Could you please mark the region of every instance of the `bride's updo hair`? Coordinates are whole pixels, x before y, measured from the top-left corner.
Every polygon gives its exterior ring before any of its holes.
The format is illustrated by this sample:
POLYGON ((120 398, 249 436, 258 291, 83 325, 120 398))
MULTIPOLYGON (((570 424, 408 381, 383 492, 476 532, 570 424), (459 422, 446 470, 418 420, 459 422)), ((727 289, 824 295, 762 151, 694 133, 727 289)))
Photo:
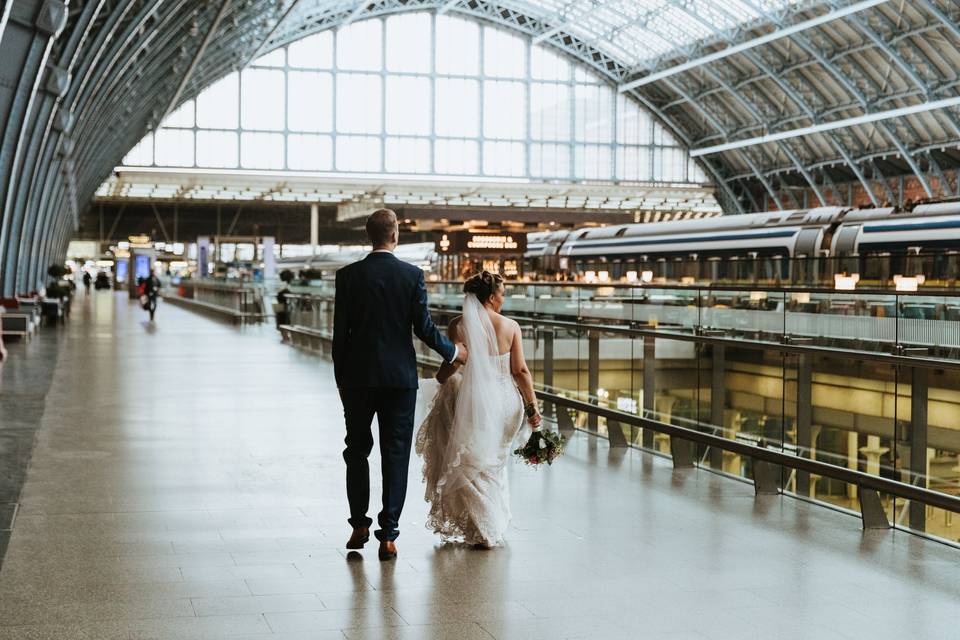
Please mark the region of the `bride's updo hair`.
POLYGON ((483 305, 486 303, 494 293, 498 291, 503 285, 503 277, 497 274, 485 270, 472 276, 465 281, 463 289, 465 293, 471 293, 475 295, 483 305))

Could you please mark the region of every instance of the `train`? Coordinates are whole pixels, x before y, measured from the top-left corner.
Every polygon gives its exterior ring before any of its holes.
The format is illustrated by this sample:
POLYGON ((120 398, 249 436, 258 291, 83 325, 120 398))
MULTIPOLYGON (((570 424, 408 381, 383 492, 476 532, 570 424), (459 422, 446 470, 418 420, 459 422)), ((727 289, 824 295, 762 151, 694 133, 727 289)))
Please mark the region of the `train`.
MULTIPOLYGON (((522 261, 522 280, 620 282, 635 281, 684 284, 763 283, 778 285, 834 286, 840 276, 862 285, 889 286, 903 279, 919 285, 953 287, 960 271, 960 200, 917 205, 911 209, 827 207, 664 222, 599 226, 527 234, 527 248, 522 261)), ((281 268, 308 269, 327 280, 341 266, 363 256, 362 249, 280 260, 281 268)), ((431 242, 399 246, 397 255, 439 278, 438 257, 431 242)))
POLYGON ((637 279, 679 283, 770 282, 801 285, 832 284, 838 274, 850 275, 860 282, 884 285, 901 276, 917 278, 923 283, 953 284, 960 269, 960 201, 919 205, 906 212, 890 208, 863 209, 832 207, 738 215, 671 222, 617 225, 529 235, 523 272, 537 279, 611 280, 618 281, 637 279))

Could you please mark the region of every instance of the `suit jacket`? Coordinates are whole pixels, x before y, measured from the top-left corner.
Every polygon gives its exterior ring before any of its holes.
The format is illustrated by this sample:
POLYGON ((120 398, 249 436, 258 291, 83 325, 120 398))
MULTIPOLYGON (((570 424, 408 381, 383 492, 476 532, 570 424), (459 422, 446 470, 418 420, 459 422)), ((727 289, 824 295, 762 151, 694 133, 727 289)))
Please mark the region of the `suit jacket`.
POLYGON ((337 386, 341 389, 372 388, 416 389, 418 385, 417 362, 410 331, 447 361, 454 359, 455 348, 449 339, 434 325, 427 306, 427 295, 423 271, 414 265, 401 261, 388 252, 374 252, 362 260, 342 268, 336 272, 335 310, 333 345, 333 356, 337 386))

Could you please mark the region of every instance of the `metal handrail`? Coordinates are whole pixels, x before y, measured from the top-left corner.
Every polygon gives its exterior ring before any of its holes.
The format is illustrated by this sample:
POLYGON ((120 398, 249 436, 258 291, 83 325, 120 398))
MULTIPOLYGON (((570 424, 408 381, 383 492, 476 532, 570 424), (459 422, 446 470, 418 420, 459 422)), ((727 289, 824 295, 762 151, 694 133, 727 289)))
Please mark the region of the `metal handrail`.
POLYGON ((539 399, 560 406, 589 413, 620 423, 647 429, 689 441, 767 462, 828 477, 848 483, 955 512, 960 512, 960 498, 921 487, 808 458, 794 456, 772 449, 757 446, 688 428, 602 407, 538 389, 535 393, 539 399))
MULTIPOLYGON (((767 342, 734 337, 726 337, 702 334, 694 332, 688 333, 659 329, 649 329, 620 325, 587 324, 577 321, 564 321, 518 316, 510 316, 519 323, 535 327, 542 325, 572 330, 623 335, 629 337, 648 337, 680 341, 728 346, 766 351, 772 350, 799 355, 823 355, 837 357, 850 357, 893 365, 937 369, 960 370, 960 361, 922 356, 897 355, 880 352, 802 344, 793 344, 781 342, 767 342)), ((432 312, 449 312, 441 308, 430 307, 432 312)))
MULTIPOLYGON (((853 290, 839 290, 829 287, 818 286, 776 285, 753 283, 745 283, 741 285, 714 284, 644 283, 608 282, 596 282, 592 283, 571 281, 528 281, 507 280, 503 283, 507 286, 524 286, 570 288, 607 288, 641 290, 660 290, 665 289, 687 291, 706 291, 745 292, 754 291, 796 293, 810 293, 857 296, 867 294, 908 297, 947 296, 960 299, 960 289, 928 288, 913 292, 879 288, 857 288, 853 290)), ((464 282, 457 280, 431 280, 427 285, 451 285, 462 286, 464 282)))
MULTIPOLYGON (((581 317, 574 321, 554 320, 533 316, 511 315, 512 319, 525 326, 548 326, 562 329, 613 334, 634 338, 646 337, 767 351, 771 350, 798 355, 816 355, 843 358, 855 357, 859 359, 891 365, 960 371, 960 360, 952 360, 927 356, 915 356, 864 350, 796 343, 752 340, 746 338, 705 335, 696 331, 703 328, 698 325, 690 327, 690 332, 685 332, 656 328, 651 325, 617 325, 585 323, 581 317)), ((304 294, 288 294, 299 299, 333 300, 332 295, 304 294)), ((432 313, 449 314, 453 309, 434 305, 429 307, 432 313)), ((775 334, 788 339, 790 334, 775 334)))

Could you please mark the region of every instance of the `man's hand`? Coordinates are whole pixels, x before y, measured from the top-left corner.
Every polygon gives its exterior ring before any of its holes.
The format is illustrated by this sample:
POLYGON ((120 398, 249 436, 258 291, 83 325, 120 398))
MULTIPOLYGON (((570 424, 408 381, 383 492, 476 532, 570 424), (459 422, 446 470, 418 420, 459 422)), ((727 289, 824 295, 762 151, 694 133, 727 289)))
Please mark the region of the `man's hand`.
POLYGON ((468 350, 465 344, 461 342, 459 342, 455 345, 457 349, 457 356, 455 362, 461 365, 465 365, 467 361, 468 357, 468 350))

